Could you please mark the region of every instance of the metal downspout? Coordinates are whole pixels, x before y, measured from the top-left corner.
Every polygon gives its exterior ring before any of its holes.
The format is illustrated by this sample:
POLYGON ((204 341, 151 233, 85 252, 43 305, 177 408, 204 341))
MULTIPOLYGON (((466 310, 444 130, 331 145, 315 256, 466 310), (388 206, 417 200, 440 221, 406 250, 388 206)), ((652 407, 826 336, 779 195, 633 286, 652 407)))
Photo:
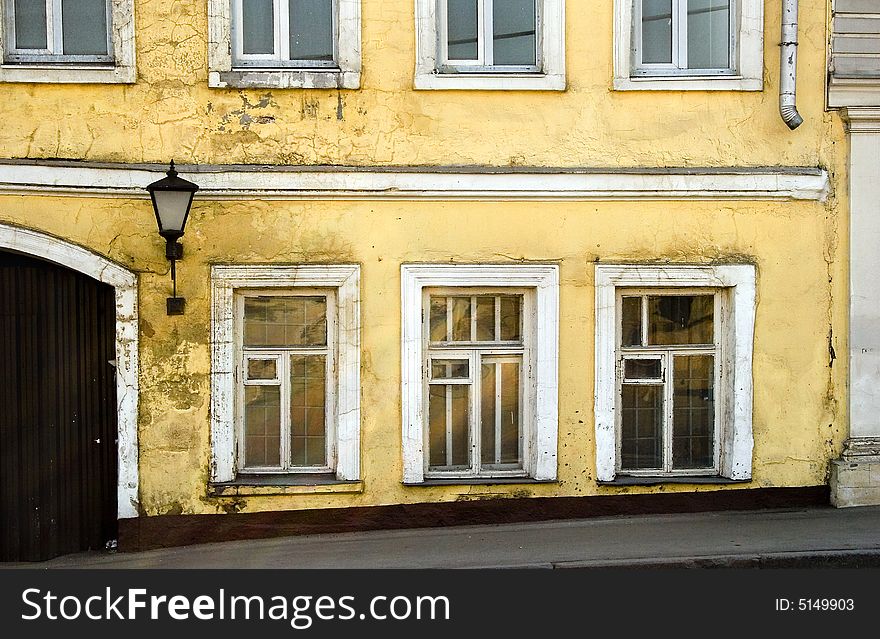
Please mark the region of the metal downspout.
POLYGON ((780 115, 788 127, 793 130, 803 123, 803 119, 796 107, 797 53, 798 39, 798 0, 782 0, 782 19, 780 63, 780 86, 779 103, 780 115))

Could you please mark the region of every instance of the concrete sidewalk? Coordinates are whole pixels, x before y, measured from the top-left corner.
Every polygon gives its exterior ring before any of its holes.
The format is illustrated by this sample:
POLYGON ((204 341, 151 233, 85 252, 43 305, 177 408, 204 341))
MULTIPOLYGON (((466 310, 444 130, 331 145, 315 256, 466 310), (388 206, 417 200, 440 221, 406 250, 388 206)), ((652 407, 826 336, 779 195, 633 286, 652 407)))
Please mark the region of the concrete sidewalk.
POLYGON ((303 536, 199 545, 135 553, 83 553, 32 564, 0 564, 4 567, 59 568, 491 568, 538 567, 549 568, 622 566, 643 567, 681 566, 768 567, 880 567, 880 507, 839 509, 827 508, 616 517, 504 525, 454 527, 303 536))

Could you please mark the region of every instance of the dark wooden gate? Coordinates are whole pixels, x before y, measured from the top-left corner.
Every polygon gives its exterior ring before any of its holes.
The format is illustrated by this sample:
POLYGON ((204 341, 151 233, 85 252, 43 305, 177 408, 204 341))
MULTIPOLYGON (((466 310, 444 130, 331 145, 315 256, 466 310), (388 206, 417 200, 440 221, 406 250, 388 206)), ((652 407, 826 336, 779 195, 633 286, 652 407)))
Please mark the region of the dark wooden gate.
POLYGON ((102 548, 117 536, 117 435, 115 369, 115 304, 113 288, 72 270, 37 259, 0 251, 0 561, 40 560, 81 550, 102 548))

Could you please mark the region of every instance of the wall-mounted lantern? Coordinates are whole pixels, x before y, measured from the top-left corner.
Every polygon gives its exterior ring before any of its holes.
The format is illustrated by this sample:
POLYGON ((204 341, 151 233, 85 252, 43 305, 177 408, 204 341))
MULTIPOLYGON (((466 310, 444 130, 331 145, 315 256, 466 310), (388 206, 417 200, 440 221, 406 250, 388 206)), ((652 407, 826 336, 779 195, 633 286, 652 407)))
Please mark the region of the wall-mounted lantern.
POLYGON ((176 281, 176 261, 183 258, 183 246, 177 241, 182 237, 195 192, 199 189, 198 185, 179 177, 172 160, 166 177, 155 182, 146 187, 150 194, 158 225, 160 234, 166 241, 166 257, 171 263, 171 273, 173 288, 173 296, 167 299, 167 315, 183 315, 185 307, 185 298, 177 296, 176 281))

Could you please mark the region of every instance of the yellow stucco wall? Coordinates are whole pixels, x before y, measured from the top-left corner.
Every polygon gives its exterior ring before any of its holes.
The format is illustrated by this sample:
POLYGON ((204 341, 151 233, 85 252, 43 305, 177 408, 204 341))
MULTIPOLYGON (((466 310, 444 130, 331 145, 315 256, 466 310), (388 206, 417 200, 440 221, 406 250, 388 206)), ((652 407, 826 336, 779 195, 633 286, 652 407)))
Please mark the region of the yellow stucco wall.
POLYGON ((802 0, 798 103, 806 123, 791 133, 777 114, 779 1, 766 2, 764 92, 612 92, 612 1, 569 0, 566 32, 567 92, 412 91, 414 48, 412 0, 363 0, 363 77, 361 90, 217 90, 206 87, 206 2, 158 0, 136 3, 138 82, 132 86, 6 84, 0 110, 8 124, 0 129, 0 156, 7 158, 70 158, 123 163, 234 163, 384 165, 485 165, 616 167, 711 166, 821 166, 829 171, 833 193, 826 202, 670 201, 499 202, 301 201, 196 202, 184 240, 187 254, 180 267, 180 286, 188 304, 185 317, 167 318, 164 306, 171 282, 148 200, 0 195, 0 222, 35 228, 92 249, 139 274, 141 385, 139 434, 141 507, 148 514, 331 507, 477 498, 486 495, 581 495, 719 489, 713 486, 601 487, 596 486, 593 411, 594 262, 755 263, 759 272, 755 346, 754 487, 822 485, 845 436, 845 369, 840 359, 830 368, 829 343, 841 355, 846 352, 846 138, 838 114, 824 112, 826 1, 802 0), (412 488, 401 486, 399 265, 403 262, 513 262, 521 259, 560 264, 559 483, 540 485, 412 488), (206 491, 209 463, 209 269, 211 263, 341 263, 362 265, 362 474, 366 485, 362 494, 209 498, 206 491))

